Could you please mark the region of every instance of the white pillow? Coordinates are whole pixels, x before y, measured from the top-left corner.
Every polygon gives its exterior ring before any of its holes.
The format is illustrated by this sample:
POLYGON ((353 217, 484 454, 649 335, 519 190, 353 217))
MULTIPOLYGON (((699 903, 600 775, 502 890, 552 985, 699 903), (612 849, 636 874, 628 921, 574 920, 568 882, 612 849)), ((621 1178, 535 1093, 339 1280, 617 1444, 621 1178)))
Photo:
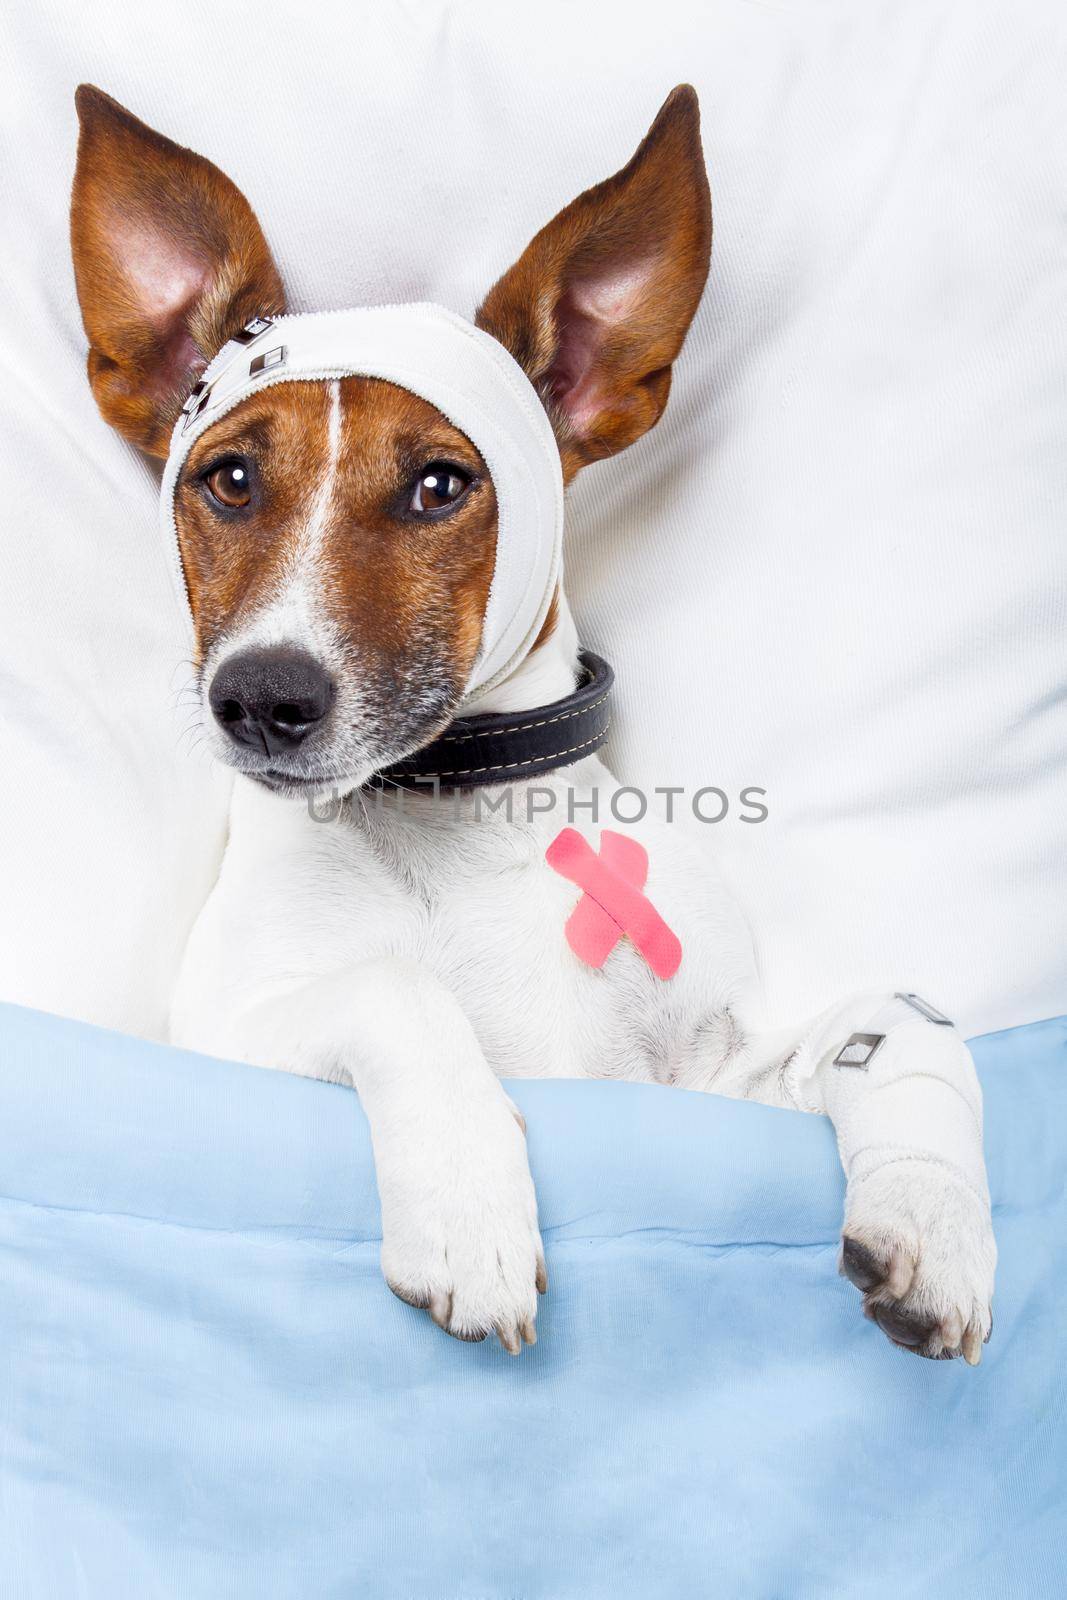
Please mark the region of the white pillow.
POLYGON ((1067 1010, 1063 542, 1062 88, 1052 0, 1014 7, 682 4, 507 8, 495 4, 259 6, 253 21, 197 0, 174 9, 122 4, 48 9, 20 0, 5 8, 0 434, 4 545, 0 622, 4 762, 0 966, 3 996, 145 1033, 161 1032, 174 965, 223 848, 228 780, 191 747, 175 709, 187 646, 156 528, 154 474, 98 418, 86 382, 65 221, 75 149, 74 84, 93 80, 153 125, 216 160, 249 196, 271 241, 296 309, 429 297, 465 313, 559 206, 627 160, 669 88, 688 78, 700 91, 716 218, 712 276, 662 425, 631 451, 582 475, 569 504, 569 586, 586 642, 614 659, 620 678, 613 765, 626 782, 720 786, 733 802, 721 824, 688 823, 717 854, 751 917, 773 1005, 782 1018, 809 1014, 841 991, 888 982, 924 991, 970 1032, 1067 1010), (766 789, 767 821, 744 824, 736 796, 748 785, 766 789))

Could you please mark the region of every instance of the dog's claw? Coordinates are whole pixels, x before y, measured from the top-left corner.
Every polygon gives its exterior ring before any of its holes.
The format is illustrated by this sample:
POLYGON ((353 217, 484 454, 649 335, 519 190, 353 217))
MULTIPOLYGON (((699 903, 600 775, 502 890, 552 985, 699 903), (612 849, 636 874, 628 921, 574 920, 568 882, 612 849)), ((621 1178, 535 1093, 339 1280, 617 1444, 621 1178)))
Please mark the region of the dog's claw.
POLYGON ((536 1344, 536 1330, 532 1319, 526 1319, 522 1324, 520 1330, 522 1337, 526 1344, 532 1346, 536 1344))
POLYGON ((497 1331, 500 1342, 504 1349, 512 1356, 519 1356, 521 1349, 520 1336, 514 1327, 498 1327, 497 1331))
POLYGON ((942 1321, 940 1332, 943 1345, 947 1351, 954 1355, 960 1351, 964 1330, 962 1319, 958 1311, 954 1310, 942 1321))
POLYGON ((887 1292, 896 1299, 904 1299, 913 1284, 917 1263, 915 1256, 902 1249, 897 1249, 890 1255, 889 1268, 885 1285, 887 1292))
POLYGON ((446 1332, 451 1331, 449 1325, 452 1312, 452 1296, 450 1292, 442 1291, 435 1291, 430 1298, 428 1309, 432 1320, 446 1332))
POLYGON ((538 1253, 535 1281, 535 1285, 538 1293, 542 1295, 547 1293, 548 1285, 547 1268, 543 1253, 538 1253))

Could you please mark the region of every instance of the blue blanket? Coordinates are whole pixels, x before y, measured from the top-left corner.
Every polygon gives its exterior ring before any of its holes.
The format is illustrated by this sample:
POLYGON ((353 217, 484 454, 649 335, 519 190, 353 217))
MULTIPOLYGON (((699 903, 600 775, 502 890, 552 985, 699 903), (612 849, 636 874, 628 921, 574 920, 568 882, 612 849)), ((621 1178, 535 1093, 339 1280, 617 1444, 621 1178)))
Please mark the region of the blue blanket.
POLYGON ((378 1273, 379 1220, 367 1130, 355 1096, 337 1088, 188 1055, 15 1008, 0 1008, 0 1596, 10 1600, 618 1600, 1040 1599, 1067 1594, 1067 1071, 1067 1021, 1048 1022, 975 1042, 987 1103, 987 1146, 1001 1256, 993 1338, 979 1370, 898 1353, 861 1315, 857 1292, 835 1274, 842 1187, 830 1125, 818 1118, 655 1087, 572 1081, 509 1085, 526 1116, 551 1278, 535 1348, 514 1361, 495 1344, 460 1345, 389 1294, 378 1273))

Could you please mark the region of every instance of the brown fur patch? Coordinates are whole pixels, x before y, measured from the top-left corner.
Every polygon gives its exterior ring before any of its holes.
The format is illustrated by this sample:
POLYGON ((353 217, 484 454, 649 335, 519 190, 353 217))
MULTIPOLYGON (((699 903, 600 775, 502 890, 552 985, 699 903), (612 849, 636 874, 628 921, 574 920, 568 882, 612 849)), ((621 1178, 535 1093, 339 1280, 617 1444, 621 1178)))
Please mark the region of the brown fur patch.
POLYGON ((531 649, 535 650, 547 641, 555 632, 558 622, 560 592, 558 584, 552 595, 544 621, 531 649))

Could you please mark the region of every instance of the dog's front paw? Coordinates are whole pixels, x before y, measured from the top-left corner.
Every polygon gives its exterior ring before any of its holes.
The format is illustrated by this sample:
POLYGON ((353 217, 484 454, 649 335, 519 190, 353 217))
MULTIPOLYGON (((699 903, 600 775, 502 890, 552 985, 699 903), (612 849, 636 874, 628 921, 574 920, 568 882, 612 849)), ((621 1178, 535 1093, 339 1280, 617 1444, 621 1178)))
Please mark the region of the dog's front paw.
POLYGON ((425 1310, 442 1329, 459 1339, 476 1343, 495 1331, 505 1349, 518 1356, 523 1342, 534 1344, 537 1297, 548 1285, 521 1117, 502 1090, 475 1113, 464 1117, 464 1127, 437 1136, 429 1148, 407 1149, 402 1158, 378 1169, 383 1221, 382 1268, 389 1287, 402 1301, 425 1310))
POLYGON ((991 1302, 997 1252, 987 1203, 948 1168, 927 1160, 901 1160, 879 1169, 849 1188, 839 1270, 863 1293, 865 1314, 877 1323, 895 1346, 932 1359, 947 1359, 962 1355, 970 1365, 977 1365, 992 1328, 991 1302))

